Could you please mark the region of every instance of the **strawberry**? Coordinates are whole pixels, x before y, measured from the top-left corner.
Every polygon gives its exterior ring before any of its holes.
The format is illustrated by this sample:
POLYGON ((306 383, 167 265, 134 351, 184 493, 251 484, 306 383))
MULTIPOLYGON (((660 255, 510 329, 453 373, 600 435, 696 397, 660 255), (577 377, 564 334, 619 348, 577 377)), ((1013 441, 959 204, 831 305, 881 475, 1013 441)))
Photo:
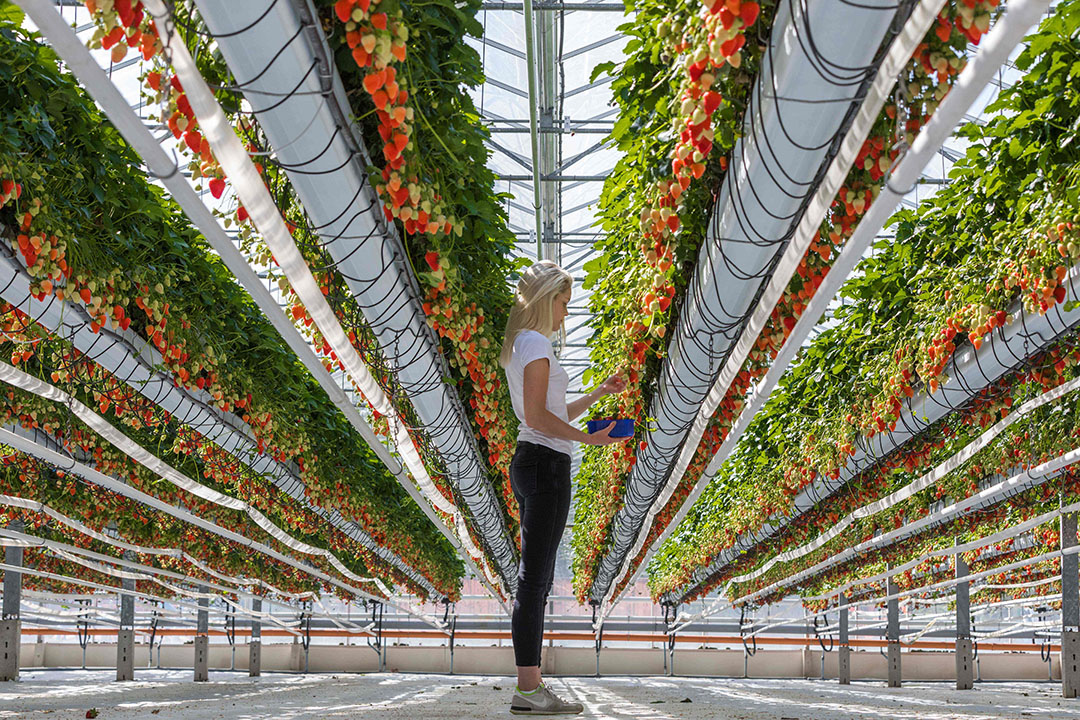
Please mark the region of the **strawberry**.
POLYGON ((154 71, 147 74, 147 81, 150 86, 156 91, 160 91, 161 85, 161 72, 154 71))
POLYGON ((425 259, 432 271, 436 271, 440 268, 439 259, 439 254, 435 251, 428 251, 425 255, 425 259))
POLYGON ((220 199, 225 189, 225 182, 222 178, 214 177, 216 178, 211 178, 208 184, 212 195, 215 199, 220 199))
POLYGON ((387 23, 388 19, 386 13, 376 13, 371 16, 371 25, 378 29, 383 30, 387 29, 387 23))
POLYGON ((340 21, 344 23, 349 21, 351 17, 353 2, 352 0, 338 0, 335 4, 335 11, 340 21))
POLYGON ((368 93, 374 95, 376 91, 382 87, 385 81, 385 71, 378 71, 366 75, 363 80, 363 86, 368 93))
POLYGON ((722 100, 722 96, 718 92, 709 91, 704 94, 703 101, 705 113, 708 115, 712 115, 719 106, 722 100))
POLYGON ((200 152, 202 137, 197 131, 192 130, 184 133, 184 139, 185 143, 190 150, 195 153, 199 153, 200 152))
POLYGON ((741 6, 738 12, 740 17, 742 20, 744 29, 754 24, 759 14, 760 8, 757 2, 744 2, 741 6))

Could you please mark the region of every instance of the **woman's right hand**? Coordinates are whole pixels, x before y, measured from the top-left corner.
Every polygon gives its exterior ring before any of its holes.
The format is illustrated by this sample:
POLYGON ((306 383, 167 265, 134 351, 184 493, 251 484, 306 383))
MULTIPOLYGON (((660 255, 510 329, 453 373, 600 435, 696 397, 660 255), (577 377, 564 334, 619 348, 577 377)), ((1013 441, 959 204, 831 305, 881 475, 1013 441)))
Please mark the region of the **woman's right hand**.
POLYGON ((616 425, 613 419, 602 429, 588 435, 585 444, 599 446, 608 445, 620 442, 624 442, 632 439, 632 436, 620 437, 613 437, 609 435, 616 425))

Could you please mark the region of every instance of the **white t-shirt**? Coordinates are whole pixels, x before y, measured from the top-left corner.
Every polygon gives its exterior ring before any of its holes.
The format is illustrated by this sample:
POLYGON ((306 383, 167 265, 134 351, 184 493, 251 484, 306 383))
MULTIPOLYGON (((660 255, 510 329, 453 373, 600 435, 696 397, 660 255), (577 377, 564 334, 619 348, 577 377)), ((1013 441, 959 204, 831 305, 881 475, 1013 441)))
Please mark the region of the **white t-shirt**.
POLYGON ((546 435, 528 426, 525 421, 523 395, 524 368, 531 362, 545 357, 549 362, 549 370, 546 403, 546 409, 564 421, 569 422, 566 401, 569 377, 559 364, 554 354, 550 340, 542 334, 533 330, 525 330, 518 333, 514 341, 510 362, 506 370, 507 379, 514 411, 519 421, 518 440, 538 444, 570 455, 574 449, 572 441, 546 435))

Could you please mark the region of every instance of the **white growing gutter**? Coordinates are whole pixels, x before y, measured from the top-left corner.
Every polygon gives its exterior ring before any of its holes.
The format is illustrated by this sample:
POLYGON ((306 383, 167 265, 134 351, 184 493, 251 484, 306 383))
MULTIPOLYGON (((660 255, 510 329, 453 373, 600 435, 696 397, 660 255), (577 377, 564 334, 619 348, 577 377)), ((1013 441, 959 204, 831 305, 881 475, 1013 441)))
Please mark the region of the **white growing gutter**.
MULTIPOLYGON (((125 138, 143 159, 148 169, 167 189, 247 291, 266 317, 343 414, 427 516, 460 554, 477 577, 483 577, 456 536, 420 492, 400 463, 392 456, 329 373, 240 252, 221 228, 217 219, 176 169, 175 162, 163 149, 64 20, 47 0, 19 0, 22 6, 125 138)), ((331 520, 338 528, 360 530, 356 523, 346 521, 332 513, 331 520)), ((395 557, 397 566, 426 585, 421 576, 395 557)), ((388 559, 394 557, 386 549, 376 546, 381 557, 388 559)), ((442 495, 436 492, 435 503, 441 509, 450 509, 437 504, 442 495)), ((434 595, 440 595, 432 588, 428 589, 434 595)))
POLYGON ((293 600, 310 599, 315 597, 315 592, 289 593, 257 578, 233 577, 217 572, 201 561, 178 548, 157 548, 132 544, 101 533, 39 501, 8 495, 0 494, 0 505, 17 508, 43 514, 67 527, 102 543, 143 555, 153 556, 162 555, 184 560, 204 572, 224 582, 245 587, 260 586, 279 596, 293 600))
POLYGON ((174 385, 169 377, 155 369, 164 363, 156 349, 133 332, 102 329, 96 334, 91 331, 81 308, 51 296, 42 301, 34 299, 29 292, 29 276, 9 258, 0 253, 0 297, 27 314, 42 326, 112 373, 118 379, 169 413, 180 423, 191 427, 248 466, 253 472, 270 480, 281 490, 401 571, 435 595, 441 595, 429 581, 387 549, 375 543, 357 523, 348 521, 336 510, 328 510, 312 505, 305 495, 304 486, 286 467, 268 455, 258 453, 249 427, 231 413, 218 415, 212 408, 212 398, 202 390, 186 391, 174 385))
MULTIPOLYGON (((219 536, 272 558, 358 597, 384 602, 382 598, 343 582, 306 563, 301 562, 270 547, 184 510, 171 505, 45 446, 12 430, 0 427, 0 442, 63 470, 77 475, 87 481, 219 536)), ((399 607, 405 613, 416 614, 408 608, 399 607)))
POLYGON ((905 21, 893 0, 875 0, 857 7, 841 0, 822 0, 811 4, 779 3, 770 42, 753 89, 742 137, 737 143, 689 289, 649 413, 656 420, 626 484, 627 502, 612 520, 613 547, 602 559, 591 591, 603 617, 610 608, 613 591, 647 536, 653 517, 662 510, 661 495, 675 490, 708 424, 814 236, 900 72, 931 25, 944 0, 924 0, 893 44, 862 104, 851 97, 872 77, 875 59, 894 22, 905 21), (809 34, 831 63, 848 68, 867 68, 858 72, 847 71, 847 83, 839 85, 820 71, 821 60, 809 54, 809 34), (770 273, 773 279, 744 332, 742 324, 770 273), (706 327, 725 323, 730 329, 703 337, 706 327), (772 268, 790 236, 782 266, 772 268), (844 145, 833 151, 838 133, 842 133, 844 145), (793 100, 813 97, 813 105, 793 100))
MULTIPOLYGON (((444 378, 448 376, 438 344, 426 321, 401 243, 383 220, 381 202, 367 178, 368 155, 356 139, 361 136, 345 119, 349 108, 341 81, 330 63, 330 53, 308 3, 279 1, 266 12, 241 3, 203 0, 196 3, 206 26, 222 35, 215 40, 276 154, 301 203, 319 232, 388 360, 397 364, 396 375, 474 520, 508 597, 516 588, 516 554, 462 405, 444 378), (235 28, 247 28, 243 33, 225 36, 235 28), (316 65, 322 72, 309 72, 316 65)), ((423 488, 427 474, 403 422, 354 349, 285 226, 277 206, 187 50, 163 1, 147 0, 143 3, 158 24, 167 56, 182 83, 203 132, 254 223, 314 321, 368 401, 389 420, 405 465, 423 488)), ((462 511, 452 508, 462 544, 472 553, 462 511)))
MULTIPOLYGON (((114 557, 34 535, 0 529, 0 545, 16 545, 20 547, 46 549, 65 559, 108 574, 116 572, 84 563, 79 557, 97 563, 106 563, 125 568, 131 579, 152 581, 172 591, 195 598, 206 597, 213 599, 218 596, 227 604, 235 608, 235 612, 256 619, 268 619, 283 628, 289 629, 286 624, 279 622, 270 612, 257 612, 244 608, 226 595, 231 594, 250 599, 263 598, 240 589, 122 558, 114 557), (158 579, 164 578, 203 587, 216 592, 193 592, 158 579)), ((349 621, 343 631, 350 633, 370 634, 370 627, 365 628, 349 621)), ((299 612, 300 606, 278 601, 277 605, 299 612)), ((326 613, 312 613, 312 616, 336 620, 326 613)), ((119 594, 128 594, 121 590, 119 594)))
POLYGON ((322 557, 331 563, 337 571, 354 582, 375 584, 381 592, 390 597, 393 591, 377 578, 358 576, 350 570, 331 552, 296 539, 276 525, 260 511, 243 501, 212 489, 188 477, 143 448, 99 415, 65 392, 0 360, 0 381, 46 399, 66 406, 70 412, 112 445, 149 471, 187 492, 217 505, 246 514, 257 525, 280 543, 299 553, 322 557))
MULTIPOLYGON (((1031 529, 1080 508, 1079 502, 1051 511, 1008 528, 966 543, 936 550, 914 559, 902 565, 874 575, 857 578, 833 589, 824 594, 807 598, 806 600, 822 600, 838 596, 853 587, 886 579, 890 576, 905 572, 930 559, 954 556, 1004 540, 1016 538, 1025 539, 1021 535, 1031 529)), ((965 582, 972 582, 1050 559, 1080 553, 1080 545, 1050 552, 958 578, 954 578, 926 586, 917 587, 894 594, 847 603, 848 609, 894 599, 902 599, 915 594, 950 588, 965 582)), ((726 605, 726 599, 719 597, 703 610, 692 614, 684 612, 679 614, 674 630, 678 631, 693 622, 710 617, 721 610, 721 605, 726 605)), ((807 615, 805 619, 824 616, 835 611, 835 607, 807 615)), ((1021 547, 1018 541, 1012 549, 1026 549, 1035 543, 1021 547)), ((993 555, 987 554, 983 559, 996 557, 1002 553, 993 555)), ((789 624, 789 620, 779 624, 789 624)))
MULTIPOLYGON (((1012 476, 963 500, 951 504, 930 515, 908 523, 901 527, 844 549, 809 568, 793 574, 766 587, 736 599, 733 603, 750 602, 774 590, 789 586, 810 578, 834 566, 852 559, 859 554, 891 545, 924 531, 932 525, 946 522, 962 517, 974 508, 996 504, 1017 493, 1039 485, 1051 479, 1066 468, 1080 461, 1080 449, 1073 449, 1064 455, 1012 476)), ((732 578, 729 584, 746 582, 762 576, 775 563, 770 563, 749 573, 732 578)))
MULTIPOLYGON (((947 96, 891 174, 890 178, 859 224, 796 325, 765 377, 753 391, 728 436, 666 529, 655 539, 631 580, 635 580, 650 559, 686 515, 732 451, 757 411, 763 406, 797 352, 824 313, 832 299, 910 187, 964 117, 965 113, 1031 26, 1036 24, 1049 5, 1049 0, 1017 0, 992 29, 947 96)), ((954 369, 933 399, 920 392, 904 406, 926 425, 936 421, 987 385, 1012 369, 1003 361, 1014 349, 1024 358, 1023 346, 1033 338, 1061 335, 1062 330, 1080 321, 1080 311, 1062 313, 1058 305, 1045 316, 1039 316, 1011 325, 976 352, 972 347, 954 357, 954 369)), ((819 480, 795 499, 796 516, 816 504, 814 500, 841 486, 872 462, 864 449, 859 449, 837 481, 819 480)), ((708 571, 695 574, 696 585, 743 551, 778 531, 784 520, 773 526, 768 526, 751 538, 740 538, 733 548, 720 554, 708 571)), ((899 428, 892 433, 880 435, 871 456, 879 457, 911 439, 919 430, 899 428)), ((654 509, 662 508, 673 493, 686 467, 682 468, 658 500, 654 509)), ((629 558, 636 557, 644 543, 643 533, 629 558)), ((715 385, 709 396, 719 402, 726 390, 720 393, 715 385)), ((1070 278, 1080 276, 1080 265, 1070 273, 1070 278)), ((724 373, 734 377, 737 368, 726 368, 724 373)), ((623 567, 620 577, 626 573, 628 564, 623 567)))

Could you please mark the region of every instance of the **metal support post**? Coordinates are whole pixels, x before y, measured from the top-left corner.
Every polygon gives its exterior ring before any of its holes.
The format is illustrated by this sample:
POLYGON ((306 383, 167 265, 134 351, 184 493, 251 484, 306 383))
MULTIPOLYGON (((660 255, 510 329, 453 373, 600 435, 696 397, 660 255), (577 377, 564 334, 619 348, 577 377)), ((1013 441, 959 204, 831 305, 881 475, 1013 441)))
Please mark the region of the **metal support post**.
POLYGON ((444 598, 444 606, 445 604, 443 623, 449 625, 450 630, 449 639, 449 674, 453 675, 454 669, 454 658, 456 634, 456 625, 457 617, 455 609, 455 604, 444 598))
POLYGON ((301 624, 304 631, 302 642, 304 653, 304 671, 305 675, 309 670, 309 653, 311 638, 310 632, 311 628, 312 612, 312 600, 306 600, 302 602, 301 624))
MULTIPOLYGON (((887 600, 887 625, 886 632, 888 672, 888 687, 901 687, 901 657, 899 617, 899 605, 897 597, 887 600)), ((891 574, 887 582, 887 595, 896 595, 899 590, 891 574)))
POLYGON ((87 614, 90 609, 91 603, 90 599, 79 599, 77 602, 80 611, 77 623, 77 636, 82 652, 82 669, 86 670, 86 651, 89 640, 89 621, 87 618, 87 614))
MULTIPOLYGON (((199 609, 197 613, 197 630, 194 642, 194 682, 208 682, 208 597, 199 597, 198 603, 199 609)), ((203 585, 198 589, 202 593, 207 593, 208 589, 203 585)))
POLYGON ((849 685, 851 680, 850 654, 851 650, 849 639, 849 618, 848 599, 846 594, 841 594, 838 602, 839 608, 839 640, 840 644, 838 658, 838 682, 842 685, 849 685))
POLYGON ((252 611, 254 615, 251 624, 251 632, 249 644, 249 677, 257 677, 261 675, 261 622, 257 616, 262 610, 262 598, 253 598, 252 603, 252 611))
MULTIPOLYGON (((126 593, 135 591, 135 579, 123 578, 121 582, 122 592, 120 598, 120 624, 117 639, 116 681, 130 681, 134 679, 134 596, 126 593)), ((134 551, 124 550, 124 560, 133 561, 137 559, 134 551)))
POLYGON ((756 634, 752 634, 751 638, 752 644, 747 642, 746 635, 748 628, 752 633, 755 623, 752 621, 748 624, 745 617, 746 611, 746 606, 745 604, 740 607, 740 618, 739 622, 740 634, 744 652, 743 661, 743 677, 748 678, 748 668, 749 658, 754 656, 757 651, 756 638, 756 634))
POLYGON ((379 672, 385 670, 385 661, 383 637, 383 605, 380 601, 372 600, 371 605, 372 614, 371 619, 376 628, 376 632, 374 640, 369 639, 366 641, 368 646, 376 652, 379 658, 379 672))
POLYGON ((231 606, 226 605, 226 614, 224 624, 224 629, 231 651, 230 670, 235 672, 235 626, 236 622, 235 613, 231 606))
POLYGON ((596 664, 595 677, 600 678, 600 655, 602 646, 603 626, 603 618, 597 625, 597 619, 599 604, 596 600, 589 600, 592 607, 592 625, 594 629, 594 634, 595 656, 596 664))
MULTIPOLYGON (((1080 684, 1080 571, 1078 571, 1078 554, 1062 555, 1061 562, 1062 617, 1061 658, 1062 695, 1067 698, 1075 698, 1080 684)), ((1077 513, 1066 513, 1061 516, 1060 533, 1062 551, 1077 545, 1077 513)))
POLYGON ((664 662, 665 672, 667 676, 672 676, 674 672, 674 660, 675 638, 676 634, 674 628, 675 619, 677 615, 677 606, 666 604, 661 605, 664 613, 663 617, 665 628, 665 657, 664 662))
MULTIPOLYGON (((5 571, 3 584, 2 617, 0 617, 0 681, 17 681, 19 677, 19 654, 21 638, 21 572, 5 571)), ((10 546, 5 548, 4 558, 7 565, 21 567, 23 562, 23 547, 10 546)), ((9 524, 8 529, 20 533, 23 529, 23 522, 14 521, 9 524)))
MULTIPOLYGON (((973 688, 974 676, 969 590, 971 585, 967 580, 956 584, 955 656, 956 676, 956 690, 968 690, 973 688)), ((961 554, 957 553, 954 557, 956 578, 960 579, 969 576, 969 569, 961 554)), ((960 545, 960 540, 956 539, 956 544, 960 545)))
MULTIPOLYGON (((150 631, 148 659, 148 668, 151 663, 156 639, 160 616, 157 609, 158 605, 157 601, 152 601, 152 613, 150 627, 150 631)), ((160 669, 160 643, 158 643, 158 655, 157 666, 160 669)))

